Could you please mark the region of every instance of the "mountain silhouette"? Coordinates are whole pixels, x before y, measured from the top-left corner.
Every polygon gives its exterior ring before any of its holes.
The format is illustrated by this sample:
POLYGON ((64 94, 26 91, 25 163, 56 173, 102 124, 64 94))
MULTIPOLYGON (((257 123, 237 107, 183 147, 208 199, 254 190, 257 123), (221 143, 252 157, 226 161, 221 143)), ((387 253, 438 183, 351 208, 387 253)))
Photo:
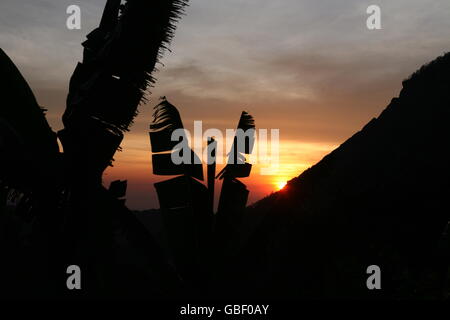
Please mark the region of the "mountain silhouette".
POLYGON ((449 295, 449 239, 445 230, 449 220, 450 167, 450 54, 445 54, 420 69, 403 82, 403 87, 400 93, 377 118, 372 119, 366 126, 315 165, 290 181, 284 189, 256 203, 248 208, 240 229, 240 236, 233 239, 218 278, 224 295, 239 292, 243 297, 374 298, 441 298, 449 295), (371 264, 381 267, 382 290, 367 290, 366 281, 369 276, 366 271, 371 264))

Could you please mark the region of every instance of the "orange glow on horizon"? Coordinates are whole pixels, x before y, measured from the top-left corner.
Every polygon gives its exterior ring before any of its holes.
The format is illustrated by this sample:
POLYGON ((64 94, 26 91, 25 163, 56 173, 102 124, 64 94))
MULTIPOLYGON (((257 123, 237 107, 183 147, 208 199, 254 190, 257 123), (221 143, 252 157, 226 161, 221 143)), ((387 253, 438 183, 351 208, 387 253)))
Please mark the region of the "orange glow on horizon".
POLYGON ((278 189, 278 190, 282 190, 287 184, 287 182, 285 182, 281 181, 280 183, 279 181, 277 185, 278 189))
MULTIPOLYGON (((123 152, 116 153, 114 167, 108 169, 103 177, 105 186, 108 186, 111 181, 128 179, 127 205, 133 209, 159 208, 156 192, 153 185, 156 182, 172 178, 167 176, 153 176, 149 142, 147 135, 130 133, 125 139, 123 146, 123 152)), ((318 161, 337 146, 322 143, 304 142, 289 140, 280 140, 280 165, 276 175, 261 175, 261 168, 268 168, 270 164, 254 163, 250 177, 241 179, 246 185, 250 192, 248 203, 253 203, 277 191, 285 189, 287 182, 300 174, 318 161)), ((216 191, 216 205, 221 189, 221 184, 217 180, 216 191)), ((217 164, 217 173, 223 168, 224 164, 217 164)), ((206 178, 206 167, 204 173, 206 178)))

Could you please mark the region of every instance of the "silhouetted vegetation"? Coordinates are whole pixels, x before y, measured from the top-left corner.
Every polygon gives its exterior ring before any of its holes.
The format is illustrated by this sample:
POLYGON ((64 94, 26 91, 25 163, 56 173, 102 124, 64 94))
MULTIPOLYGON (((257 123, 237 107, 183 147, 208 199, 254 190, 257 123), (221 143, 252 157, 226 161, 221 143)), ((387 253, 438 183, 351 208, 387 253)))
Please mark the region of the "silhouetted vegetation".
POLYGON ((109 190, 102 186, 102 172, 112 163, 113 157, 136 114, 147 87, 155 81, 152 75, 156 64, 173 36, 175 28, 174 23, 179 17, 187 1, 181 0, 134 1, 108 0, 99 27, 89 34, 84 44, 83 61, 77 65, 70 82, 66 109, 63 117, 64 129, 56 134, 50 128, 28 85, 10 59, 1 50, 0 59, 2 101, 0 111, 1 161, 0 165, 1 195, 1 245, 2 263, 0 272, 2 296, 13 297, 130 297, 134 296, 159 297, 176 296, 181 284, 178 276, 151 235, 125 206, 126 183, 118 181, 111 184, 109 190), (68 291, 66 285, 66 269, 71 264, 79 265, 83 273, 81 291, 68 291), (64 153, 59 150, 57 137, 61 142, 64 153))
MULTIPOLYGON (((235 140, 226 167, 215 178, 215 162, 209 162, 205 186, 202 163, 194 163, 198 156, 191 150, 191 164, 174 165, 170 154, 179 141, 170 141, 172 131, 184 128, 178 110, 164 98, 156 107, 150 133, 154 174, 177 177, 155 184, 161 210, 133 213, 125 205, 127 181, 115 181, 106 189, 102 183, 103 172, 110 165, 144 98, 145 89, 154 82, 152 71, 173 36, 174 25, 187 1, 177 0, 135 1, 108 0, 100 26, 89 34, 84 46, 83 61, 78 64, 71 79, 66 109, 63 117, 64 129, 55 134, 45 120, 45 111, 38 104, 30 88, 12 61, 0 50, 0 227, 0 296, 11 298, 96 298, 103 297, 170 299, 218 298, 237 299, 277 298, 448 299, 450 292, 450 239, 449 235, 450 153, 447 147, 450 140, 450 54, 446 54, 420 69, 404 82, 402 91, 379 116, 317 164, 289 182, 284 189, 247 208, 248 189, 237 179, 250 176, 251 168, 244 156, 252 152, 253 144, 251 136, 242 147, 235 140), (74 263, 82 269, 82 291, 66 289, 66 268, 74 263), (369 291, 366 286, 367 267, 376 264, 382 269, 382 290, 369 291), (214 178, 224 179, 217 214, 213 212, 214 178), (64 149, 59 151, 58 138, 64 149)), ((246 131, 256 128, 252 116, 243 111, 237 128, 246 131)))

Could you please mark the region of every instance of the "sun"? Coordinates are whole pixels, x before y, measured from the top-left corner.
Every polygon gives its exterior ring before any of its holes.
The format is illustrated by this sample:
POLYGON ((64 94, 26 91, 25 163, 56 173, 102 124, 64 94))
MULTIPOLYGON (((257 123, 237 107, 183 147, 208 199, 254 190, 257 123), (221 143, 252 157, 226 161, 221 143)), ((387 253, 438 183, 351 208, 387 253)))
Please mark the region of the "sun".
POLYGON ((277 186, 279 191, 280 190, 281 190, 286 186, 287 182, 278 182, 277 186))

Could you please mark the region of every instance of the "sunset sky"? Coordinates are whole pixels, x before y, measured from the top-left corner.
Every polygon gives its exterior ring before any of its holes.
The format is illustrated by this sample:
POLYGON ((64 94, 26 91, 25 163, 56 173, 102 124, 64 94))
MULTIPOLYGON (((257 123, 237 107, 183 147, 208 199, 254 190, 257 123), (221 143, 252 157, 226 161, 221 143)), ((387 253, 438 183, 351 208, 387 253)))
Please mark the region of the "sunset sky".
MULTIPOLYGON (((258 165, 253 169, 251 177, 243 180, 251 191, 250 203, 276 190, 284 183, 315 163, 381 112, 401 88, 401 81, 423 64, 450 50, 450 1, 446 0, 348 0, 344 1, 328 0, 193 0, 179 24, 170 52, 166 53, 148 104, 142 106, 131 132, 127 134, 123 143, 123 151, 117 154, 114 168, 108 169, 104 177, 106 184, 115 179, 127 179, 129 183, 127 203, 131 209, 158 208, 153 182, 168 179, 152 175, 148 126, 151 121, 152 108, 161 96, 165 96, 179 109, 186 129, 192 129, 194 120, 203 120, 203 128, 235 128, 242 110, 246 110, 255 117, 257 128, 280 129, 280 171, 274 176, 261 176, 258 165), (380 5, 382 12, 382 29, 369 31, 366 26, 366 8, 373 4, 380 5)), ((69 78, 77 62, 81 61, 82 51, 81 43, 85 37, 99 22, 105 0, 0 0, 0 46, 13 60, 27 79, 41 105, 48 109, 48 119, 54 130, 62 129, 61 116, 64 109, 69 78), (73 3, 81 7, 82 30, 67 30, 66 25, 66 8, 73 3)))

